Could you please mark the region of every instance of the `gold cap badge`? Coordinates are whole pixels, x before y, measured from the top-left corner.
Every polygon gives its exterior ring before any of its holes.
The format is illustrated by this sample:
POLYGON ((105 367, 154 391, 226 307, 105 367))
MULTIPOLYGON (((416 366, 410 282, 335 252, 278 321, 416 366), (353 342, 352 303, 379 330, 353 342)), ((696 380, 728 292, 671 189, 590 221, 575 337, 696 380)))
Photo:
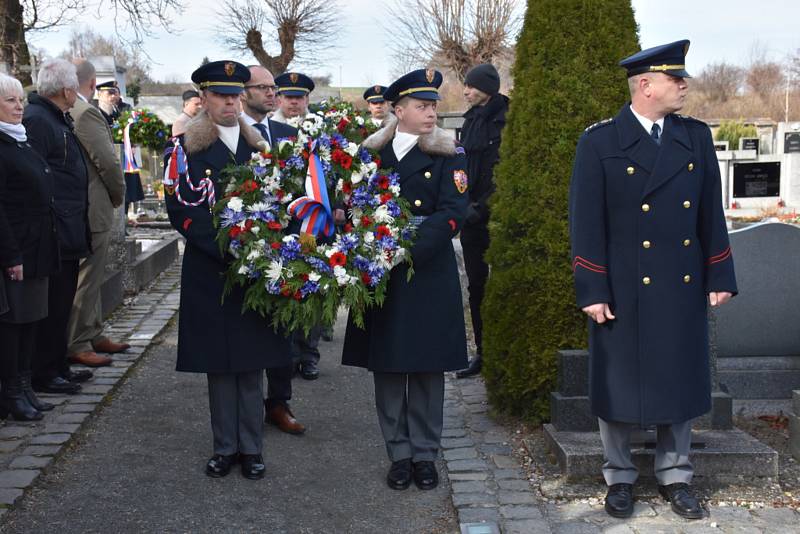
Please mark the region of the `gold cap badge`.
POLYGON ((226 62, 224 66, 225 73, 230 77, 234 75, 235 69, 235 64, 232 62, 226 62))
POLYGON ((299 77, 297 73, 290 73, 289 77, 292 84, 296 84, 299 79, 299 77))
POLYGON ((428 83, 432 83, 434 79, 435 75, 435 70, 431 69, 427 69, 426 72, 426 78, 428 83))

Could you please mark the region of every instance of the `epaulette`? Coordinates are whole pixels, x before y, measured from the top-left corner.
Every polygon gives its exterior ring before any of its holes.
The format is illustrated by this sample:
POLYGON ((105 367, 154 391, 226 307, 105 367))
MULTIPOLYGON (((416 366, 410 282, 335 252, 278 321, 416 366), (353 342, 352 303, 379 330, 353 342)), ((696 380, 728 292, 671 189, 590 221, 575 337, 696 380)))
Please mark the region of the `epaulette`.
POLYGON ((697 118, 691 116, 679 114, 674 114, 678 117, 686 121, 698 123, 704 126, 708 125, 703 121, 697 118))
POLYGON ((614 118, 609 118, 597 122, 587 127, 585 130, 587 133, 596 129, 597 128, 611 124, 614 122, 614 118))

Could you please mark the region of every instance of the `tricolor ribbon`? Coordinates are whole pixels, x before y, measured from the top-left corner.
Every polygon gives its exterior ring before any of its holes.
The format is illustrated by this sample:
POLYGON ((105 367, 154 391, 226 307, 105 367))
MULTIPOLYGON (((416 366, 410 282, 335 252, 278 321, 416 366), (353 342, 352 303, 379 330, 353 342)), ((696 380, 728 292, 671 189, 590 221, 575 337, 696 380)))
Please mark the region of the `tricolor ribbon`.
POLYGON ((318 235, 322 233, 326 236, 331 236, 334 231, 333 218, 330 205, 325 177, 322 163, 317 153, 315 141, 310 150, 309 164, 305 184, 306 196, 300 197, 290 203, 288 210, 289 214, 302 221, 301 232, 305 234, 318 235))
POLYGON ((140 172, 140 168, 136 160, 130 138, 130 129, 133 124, 139 120, 135 112, 132 116, 133 120, 129 121, 126 125, 123 131, 123 169, 125 173, 136 173, 140 172))
POLYGON ((173 188, 177 201, 186 206, 197 206, 207 201, 209 209, 215 204, 215 190, 213 181, 210 175, 210 171, 207 171, 206 176, 200 180, 199 184, 195 186, 188 174, 188 161, 185 152, 180 143, 179 138, 175 137, 173 141, 174 145, 171 151, 170 157, 167 163, 163 180, 165 190, 169 191, 173 188), (198 200, 191 202, 184 200, 180 191, 180 179, 181 175, 185 175, 187 187, 194 192, 200 193, 198 200))

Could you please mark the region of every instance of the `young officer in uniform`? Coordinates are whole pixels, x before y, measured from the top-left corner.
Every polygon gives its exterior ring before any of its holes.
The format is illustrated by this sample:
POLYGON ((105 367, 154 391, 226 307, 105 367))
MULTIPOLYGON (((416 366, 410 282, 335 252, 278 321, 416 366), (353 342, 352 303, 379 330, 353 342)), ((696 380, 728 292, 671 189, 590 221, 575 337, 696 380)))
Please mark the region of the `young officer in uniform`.
POLYGON ((347 327, 343 355, 343 364, 365 367, 374 373, 375 393, 379 421, 392 465, 387 477, 389 488, 405 490, 413 480, 420 489, 432 489, 438 485, 438 476, 434 462, 439 451, 443 417, 444 372, 463 368, 466 363, 466 338, 458 270, 451 240, 460 229, 468 208, 466 161, 463 152, 452 137, 436 126, 436 108, 443 75, 433 70, 417 70, 398 79, 385 92, 384 97, 393 104, 395 115, 389 115, 383 128, 365 140, 363 147, 380 151, 381 168, 391 168, 400 175, 401 195, 409 200, 418 230, 411 252, 415 275, 408 281, 406 265, 399 265, 392 272, 383 307, 368 310, 363 331, 350 322, 347 327))
POLYGON ((364 92, 363 97, 367 102, 369 111, 371 115, 370 120, 375 127, 380 128, 388 112, 388 104, 385 100, 384 95, 386 87, 380 85, 376 85, 369 88, 364 92))
POLYGON ((310 93, 314 90, 315 84, 311 78, 301 73, 292 72, 288 72, 275 77, 275 83, 277 87, 278 103, 278 108, 270 119, 281 123, 285 123, 290 119, 297 117, 304 116, 308 113, 309 97, 310 93))
POLYGON ((193 73, 192 79, 202 91, 203 109, 187 126, 187 132, 177 138, 180 144, 168 147, 166 168, 170 169, 171 159, 185 150, 188 174, 178 175, 176 187, 165 187, 167 207, 171 225, 187 239, 182 268, 177 371, 207 373, 214 454, 205 467, 210 477, 222 477, 228 474, 233 464, 240 462, 243 476, 253 479, 263 478, 265 466, 261 457, 264 413, 262 373, 264 369, 284 367, 290 363, 288 342, 284 336, 273 331, 269 320, 252 311, 242 313, 244 289, 237 287, 223 299, 224 274, 228 266, 228 255, 220 252, 208 199, 210 192, 217 200, 223 196, 223 186, 219 183, 220 171, 232 162, 239 164, 247 162, 263 142, 257 131, 240 119, 240 94, 251 75, 246 67, 233 61, 216 61, 202 66, 193 73))
POLYGON ((590 318, 590 396, 593 413, 598 416, 605 457, 603 473, 609 488, 604 509, 614 517, 629 517, 633 510, 632 487, 639 473, 631 460, 630 435, 633 428, 656 426, 655 474, 661 495, 670 502, 674 513, 689 519, 703 518, 704 511, 688 487, 694 471, 689 458, 691 439, 691 420, 709 411, 711 406, 706 307, 724 304, 738 291, 721 199, 721 180, 710 129, 699 120, 675 114, 683 107, 687 92, 685 57, 690 41, 684 40, 641 51, 619 63, 627 70, 631 99, 615 117, 589 127, 578 143, 570 194, 570 230, 577 303, 590 318))

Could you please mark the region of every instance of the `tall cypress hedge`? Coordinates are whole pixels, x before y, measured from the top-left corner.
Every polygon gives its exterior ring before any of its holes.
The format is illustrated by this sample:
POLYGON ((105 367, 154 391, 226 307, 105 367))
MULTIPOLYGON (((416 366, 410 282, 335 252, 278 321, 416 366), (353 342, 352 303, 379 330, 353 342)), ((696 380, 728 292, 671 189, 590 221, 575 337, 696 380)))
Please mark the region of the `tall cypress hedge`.
POLYGON ((576 144, 584 129, 590 124, 615 115, 628 97, 625 73, 617 64, 620 59, 639 50, 637 29, 630 0, 529 0, 524 25, 517 47, 513 73, 515 82, 496 175, 497 191, 492 200, 491 243, 487 256, 492 269, 482 310, 484 321, 484 373, 492 404, 502 412, 520 415, 536 423, 549 416, 549 395, 555 385, 557 350, 586 347, 586 319, 575 306, 568 238, 568 188, 576 144))

